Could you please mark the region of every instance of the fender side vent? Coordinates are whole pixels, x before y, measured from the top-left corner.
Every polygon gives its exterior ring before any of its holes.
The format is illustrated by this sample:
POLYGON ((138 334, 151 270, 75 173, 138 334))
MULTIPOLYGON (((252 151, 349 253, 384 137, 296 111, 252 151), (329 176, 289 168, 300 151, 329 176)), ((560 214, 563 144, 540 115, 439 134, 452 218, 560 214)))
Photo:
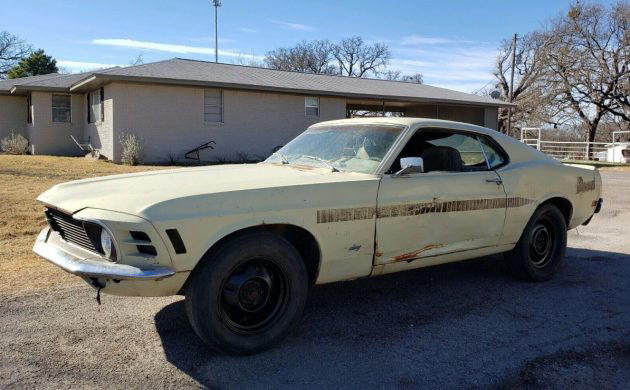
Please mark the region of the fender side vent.
POLYGON ((154 246, 150 245, 137 245, 136 247, 139 252, 145 254, 153 256, 157 256, 157 252, 154 246))
POLYGON ((167 229, 166 232, 175 250, 176 255, 177 254, 181 254, 186 253, 186 249, 182 239, 177 230, 175 229, 167 229))
POLYGON ((151 242, 151 240, 148 235, 144 232, 140 231, 130 231, 130 234, 134 240, 142 241, 151 242))

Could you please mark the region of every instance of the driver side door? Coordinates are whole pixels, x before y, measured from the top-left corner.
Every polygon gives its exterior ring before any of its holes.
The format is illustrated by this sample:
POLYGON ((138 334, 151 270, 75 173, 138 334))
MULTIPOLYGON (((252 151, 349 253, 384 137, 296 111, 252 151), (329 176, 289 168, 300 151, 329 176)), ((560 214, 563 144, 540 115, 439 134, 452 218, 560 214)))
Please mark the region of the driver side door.
POLYGON ((392 171, 384 175, 378 192, 376 230, 377 248, 374 265, 397 263, 409 264, 408 268, 439 263, 441 258, 450 254, 498 245, 503 229, 507 199, 500 177, 488 164, 484 147, 492 147, 481 143, 477 134, 445 129, 418 129, 397 158, 392 171), (392 174, 400 157, 420 157, 424 159, 425 172, 398 176, 392 174))

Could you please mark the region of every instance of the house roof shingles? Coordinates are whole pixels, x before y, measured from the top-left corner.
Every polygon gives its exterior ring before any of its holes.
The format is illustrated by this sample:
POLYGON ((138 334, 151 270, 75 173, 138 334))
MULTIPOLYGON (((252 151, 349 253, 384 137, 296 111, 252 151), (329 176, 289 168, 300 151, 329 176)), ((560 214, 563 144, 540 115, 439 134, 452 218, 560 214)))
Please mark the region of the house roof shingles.
POLYGON ((40 75, 21 78, 4 80, 0 80, 0 93, 5 92, 10 92, 14 88, 22 90, 50 90, 69 91, 71 86, 80 81, 93 74, 95 72, 84 72, 82 73, 65 74, 53 73, 44 75, 40 75))
POLYGON ((46 79, 61 76, 54 72, 53 74, 40 75, 21 78, 16 79, 12 79, 0 80, 0 93, 4 93, 9 94, 13 86, 22 84, 44 80, 46 79))
POLYGON ((175 58, 168 60, 126 67, 119 67, 77 74, 62 75, 56 74, 51 77, 36 76, 23 79, 0 81, 0 93, 4 90, 9 90, 14 86, 18 89, 63 89, 81 91, 95 84, 119 80, 149 83, 218 86, 242 89, 265 90, 336 96, 423 102, 445 102, 484 105, 485 106, 504 106, 508 103, 472 94, 420 84, 373 79, 303 73, 175 58))

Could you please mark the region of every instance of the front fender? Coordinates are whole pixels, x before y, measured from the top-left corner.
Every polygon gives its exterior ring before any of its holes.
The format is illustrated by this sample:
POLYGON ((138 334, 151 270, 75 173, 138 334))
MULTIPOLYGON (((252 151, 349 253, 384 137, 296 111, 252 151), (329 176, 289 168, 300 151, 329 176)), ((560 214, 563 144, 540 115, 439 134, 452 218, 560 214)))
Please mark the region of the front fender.
POLYGON ((162 233, 167 229, 177 228, 186 248, 186 254, 174 254, 173 265, 177 271, 191 271, 208 251, 212 247, 222 239, 236 232, 249 228, 273 224, 280 224, 293 225, 309 231, 318 242, 317 237, 305 222, 305 211, 294 211, 291 215, 279 214, 270 212, 260 213, 250 213, 241 215, 211 216, 204 218, 175 221, 167 221, 155 222, 156 229, 162 233))
POLYGON ((72 215, 74 218, 87 221, 96 221, 106 226, 113 235, 117 251, 120 257, 119 262, 125 264, 141 267, 147 267, 160 266, 173 267, 171 246, 166 243, 151 222, 141 217, 125 213, 102 209, 92 208, 85 208, 72 215), (156 249, 157 256, 148 256, 139 252, 137 248, 138 242, 131 235, 130 231, 138 231, 146 233, 150 240, 150 244, 156 249))

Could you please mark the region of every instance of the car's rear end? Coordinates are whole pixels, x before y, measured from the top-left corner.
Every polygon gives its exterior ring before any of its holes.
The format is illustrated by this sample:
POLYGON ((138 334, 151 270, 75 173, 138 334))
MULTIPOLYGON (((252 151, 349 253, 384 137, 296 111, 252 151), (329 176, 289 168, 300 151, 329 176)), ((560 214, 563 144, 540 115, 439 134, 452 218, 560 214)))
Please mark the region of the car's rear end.
POLYGON ((575 177, 575 194, 571 194, 572 196, 573 213, 569 227, 572 228, 581 225, 585 225, 589 223, 595 213, 598 213, 601 209, 603 204, 602 191, 602 183, 601 176, 598 169, 592 165, 572 164, 564 164, 566 167, 571 169, 572 173, 575 177))

